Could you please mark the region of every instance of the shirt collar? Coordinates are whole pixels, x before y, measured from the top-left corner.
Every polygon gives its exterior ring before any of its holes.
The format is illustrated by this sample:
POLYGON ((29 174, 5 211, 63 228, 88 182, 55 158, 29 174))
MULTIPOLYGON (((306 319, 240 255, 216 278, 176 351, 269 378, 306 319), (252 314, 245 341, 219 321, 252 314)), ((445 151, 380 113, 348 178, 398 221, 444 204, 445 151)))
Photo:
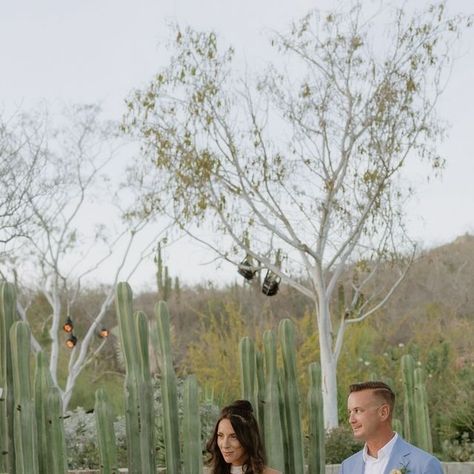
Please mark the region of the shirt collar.
POLYGON ((398 433, 395 432, 394 436, 392 437, 390 441, 379 450, 377 454, 377 458, 375 458, 369 455, 367 449, 367 444, 364 445, 363 454, 363 458, 364 462, 371 461, 376 460, 374 459, 380 459, 389 458, 391 454, 393 447, 396 442, 398 438, 398 433))

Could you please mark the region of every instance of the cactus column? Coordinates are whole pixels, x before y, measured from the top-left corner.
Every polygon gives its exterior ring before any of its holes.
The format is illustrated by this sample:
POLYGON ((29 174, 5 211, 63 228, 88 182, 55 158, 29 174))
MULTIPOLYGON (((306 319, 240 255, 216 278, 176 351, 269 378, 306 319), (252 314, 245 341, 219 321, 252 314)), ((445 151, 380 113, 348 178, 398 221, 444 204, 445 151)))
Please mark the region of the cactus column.
POLYGON ((243 337, 240 341, 239 345, 241 384, 241 390, 242 398, 250 401, 256 413, 258 409, 257 405, 255 385, 256 385, 256 362, 255 347, 253 341, 248 337, 243 337))
POLYGON ((13 389, 15 400, 14 427, 15 462, 15 474, 38 474, 37 436, 34 403, 32 396, 32 392, 30 378, 30 345, 31 335, 29 327, 27 323, 22 321, 17 321, 11 326, 10 333, 10 338, 12 353, 13 381, 13 389))
POLYGON ((114 429, 112 412, 106 393, 103 389, 97 389, 95 396, 95 407, 94 411, 95 415, 98 442, 101 462, 101 474, 118 474, 116 441, 114 429))
POLYGON ((282 428, 282 423, 280 413, 280 407, 278 383, 278 373, 276 359, 276 347, 275 336, 272 331, 265 331, 263 338, 264 340, 264 352, 266 380, 264 400, 264 432, 265 444, 269 465, 278 470, 283 471, 285 463, 284 454, 284 448, 282 428))
POLYGON ((324 427, 323 404, 321 381, 321 372, 320 365, 314 362, 309 365, 309 375, 310 385, 308 395, 309 429, 308 467, 308 474, 325 474, 325 432, 324 427))
POLYGON ((415 438, 416 436, 414 430, 415 417, 414 394, 414 376, 415 362, 413 358, 409 353, 402 356, 401 361, 402 376, 404 392, 404 436, 407 441, 411 442, 415 442, 415 438))
POLYGON ((63 473, 67 471, 67 462, 63 421, 63 416, 62 403, 59 391, 54 385, 50 373, 46 356, 43 351, 37 353, 36 361, 35 384, 35 409, 37 428, 37 438, 39 469, 39 474, 50 474, 63 473))
POLYGON ((165 444, 165 456, 167 472, 177 474, 181 471, 180 460, 179 431, 179 424, 177 402, 177 394, 176 377, 173 365, 170 338, 169 315, 167 306, 164 301, 160 301, 155 307, 156 324, 154 327, 157 333, 157 337, 153 339, 158 341, 158 347, 160 366, 160 384, 163 406, 163 420, 165 444))
POLYGON ((127 434, 128 466, 130 474, 155 474, 155 449, 153 439, 153 403, 148 351, 148 323, 145 315, 139 312, 133 315, 132 302, 132 292, 130 286, 123 282, 118 284, 116 291, 116 304, 122 345, 126 366, 125 389, 126 428, 127 434))
POLYGON ((279 332, 283 361, 283 378, 284 400, 286 422, 288 442, 288 458, 289 472, 296 474, 303 474, 304 470, 304 463, 303 440, 300 411, 300 396, 298 392, 298 386, 296 370, 295 339, 295 332, 293 322, 289 319, 285 319, 280 322, 279 328, 279 332))
POLYGON ((13 445, 13 415, 14 411, 13 388, 13 375, 10 340, 10 328, 16 319, 16 293, 13 285, 6 282, 1 282, 0 287, 0 390, 0 472, 15 472, 15 461, 13 445))
POLYGON ((424 381, 424 372, 422 368, 416 368, 414 372, 415 405, 415 429, 417 442, 417 446, 426 451, 432 453, 433 451, 431 429, 428 408, 428 403, 426 389, 424 381))
MULTIPOLYGON (((67 471, 67 464, 66 447, 63 420, 63 407, 61 395, 58 388, 53 386, 49 390, 47 399, 48 415, 47 435, 49 442, 48 450, 50 454, 51 463, 49 469, 48 474, 65 474, 67 471)), ((39 457, 41 458, 45 453, 40 453, 39 457)))
POLYGON ((184 385, 183 406, 184 404, 183 415, 183 472, 187 474, 202 474, 203 470, 202 464, 201 429, 200 425, 199 402, 199 397, 197 379, 193 374, 186 378, 184 385))

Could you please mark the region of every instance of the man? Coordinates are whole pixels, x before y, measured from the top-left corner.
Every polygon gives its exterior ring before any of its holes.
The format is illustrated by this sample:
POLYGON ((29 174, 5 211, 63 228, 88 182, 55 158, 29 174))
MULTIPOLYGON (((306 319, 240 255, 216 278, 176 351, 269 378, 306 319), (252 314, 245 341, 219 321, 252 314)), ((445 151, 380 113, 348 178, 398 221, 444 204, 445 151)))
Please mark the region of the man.
POLYGON ((395 400, 395 395, 389 386, 382 382, 372 381, 351 385, 348 400, 348 409, 349 421, 355 438, 365 442, 363 450, 346 459, 341 466, 339 474, 443 474, 443 469, 439 461, 432 455, 408 443, 392 430, 391 423, 395 400))

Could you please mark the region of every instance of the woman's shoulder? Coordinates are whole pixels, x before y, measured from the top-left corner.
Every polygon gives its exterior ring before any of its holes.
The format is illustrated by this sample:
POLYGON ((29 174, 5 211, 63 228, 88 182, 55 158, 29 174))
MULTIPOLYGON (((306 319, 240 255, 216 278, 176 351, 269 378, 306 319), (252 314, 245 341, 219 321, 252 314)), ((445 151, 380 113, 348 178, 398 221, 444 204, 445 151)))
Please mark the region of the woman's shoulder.
POLYGON ((263 474, 282 474, 281 472, 271 468, 267 467, 266 467, 263 472, 263 474))

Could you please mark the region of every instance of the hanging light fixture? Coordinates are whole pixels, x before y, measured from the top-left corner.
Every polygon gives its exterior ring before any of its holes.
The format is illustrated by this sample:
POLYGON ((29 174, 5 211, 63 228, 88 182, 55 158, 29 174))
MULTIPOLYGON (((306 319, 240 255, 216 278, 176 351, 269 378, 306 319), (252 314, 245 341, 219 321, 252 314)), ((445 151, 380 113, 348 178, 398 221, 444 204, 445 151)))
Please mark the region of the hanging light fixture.
POLYGON ((279 284, 281 280, 280 276, 279 276, 270 270, 268 270, 262 285, 262 293, 263 293, 268 296, 272 296, 276 294, 277 293, 279 288, 279 284))
POLYGON ((70 317, 68 316, 63 326, 63 330, 67 333, 72 333, 74 326, 72 321, 70 317))
POLYGON ((75 347, 77 342, 77 337, 75 336, 71 333, 69 337, 66 341, 66 346, 71 349, 75 347))
POLYGON ((104 327, 98 332, 98 336, 101 338, 107 338, 109 335, 110 334, 108 329, 104 327))
POLYGON ((246 256, 242 262, 238 264, 238 273, 243 276, 246 280, 251 281, 254 277, 256 273, 256 271, 252 266, 250 257, 246 256))

